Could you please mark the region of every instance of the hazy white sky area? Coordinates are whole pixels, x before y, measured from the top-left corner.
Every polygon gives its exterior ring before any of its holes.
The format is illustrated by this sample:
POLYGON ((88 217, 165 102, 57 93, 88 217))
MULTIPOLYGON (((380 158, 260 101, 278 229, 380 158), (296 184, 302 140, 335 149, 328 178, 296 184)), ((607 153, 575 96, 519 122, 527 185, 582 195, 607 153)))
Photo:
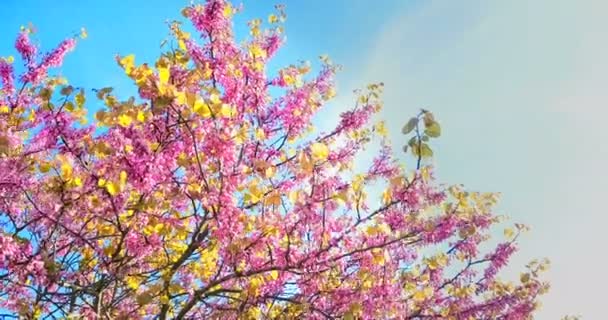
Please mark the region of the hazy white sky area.
POLYGON ((506 273, 518 273, 529 260, 536 257, 550 257, 553 266, 547 276, 552 283, 552 290, 543 300, 542 310, 537 314, 537 319, 558 319, 567 314, 582 315, 584 319, 601 319, 606 314, 603 297, 608 284, 606 273, 605 234, 608 218, 603 197, 608 196, 608 132, 605 128, 608 99, 608 1, 580 0, 441 1, 436 0, 413 6, 404 5, 402 11, 388 19, 364 51, 364 67, 345 69, 346 88, 360 87, 371 81, 385 81, 385 114, 396 148, 403 144, 400 127, 421 107, 431 109, 442 122, 443 135, 437 144, 436 162, 439 180, 448 183, 463 183, 470 190, 497 191, 503 194, 499 212, 511 215, 513 222, 523 222, 533 229, 521 239, 521 248, 506 273))

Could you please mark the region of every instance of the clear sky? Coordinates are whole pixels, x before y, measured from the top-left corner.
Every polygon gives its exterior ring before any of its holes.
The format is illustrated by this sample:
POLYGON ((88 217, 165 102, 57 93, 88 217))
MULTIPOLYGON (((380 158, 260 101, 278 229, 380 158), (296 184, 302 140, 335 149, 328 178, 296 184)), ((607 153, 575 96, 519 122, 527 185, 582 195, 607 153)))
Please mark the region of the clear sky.
MULTIPOLYGON (((445 183, 462 183, 471 190, 498 191, 503 194, 500 212, 531 226, 533 230, 521 239, 522 249, 516 256, 508 272, 515 273, 531 258, 548 256, 554 263, 548 276, 553 286, 537 319, 557 319, 564 314, 579 314, 588 319, 599 319, 605 314, 603 297, 608 283, 604 270, 608 261, 601 245, 606 242, 604 234, 608 221, 603 197, 608 194, 608 132, 605 126, 605 107, 608 102, 608 45, 605 33, 608 29, 608 2, 601 0, 525 0, 491 1, 480 0, 442 1, 386 0, 373 2, 360 0, 287 0, 287 44, 275 61, 278 66, 302 60, 315 60, 319 54, 327 53, 345 68, 339 78, 340 94, 325 122, 329 121, 351 102, 350 90, 370 82, 385 81, 385 116, 397 144, 401 125, 421 107, 433 110, 441 121, 444 134, 437 146, 438 177, 445 183)), ((168 33, 164 21, 179 17, 179 9, 188 2, 180 0, 80 1, 3 0, 0 12, 0 55, 11 55, 14 36, 21 26, 31 22, 39 29, 37 37, 46 49, 85 26, 90 34, 67 59, 63 73, 74 83, 91 89, 111 85, 121 88, 128 94, 129 83, 112 59, 115 53, 135 53, 139 60, 151 61, 157 56, 159 42, 168 33)), ((244 35, 244 22, 254 17, 266 17, 275 2, 244 0, 245 12, 237 19, 237 31, 244 35)))

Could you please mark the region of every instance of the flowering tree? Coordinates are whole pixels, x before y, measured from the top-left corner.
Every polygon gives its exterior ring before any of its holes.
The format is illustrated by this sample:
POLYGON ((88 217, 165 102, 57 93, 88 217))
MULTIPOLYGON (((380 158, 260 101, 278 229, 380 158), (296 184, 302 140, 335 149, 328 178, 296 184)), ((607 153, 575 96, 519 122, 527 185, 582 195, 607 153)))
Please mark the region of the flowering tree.
POLYGON ((497 195, 466 191, 461 187, 436 185, 427 158, 433 155, 428 140, 440 135, 439 123, 425 110, 405 124, 404 134, 412 136, 405 151, 413 155, 417 166, 407 170, 395 160, 382 122, 373 123, 373 116, 381 109, 381 83, 361 91, 353 108, 328 132, 313 133, 310 129, 314 117, 335 94, 332 84, 337 67, 324 57, 318 75, 308 76, 309 64, 292 65, 268 76, 266 65, 282 43, 283 8, 268 17, 269 28, 263 29, 260 19, 250 22, 251 37, 242 45, 236 42, 230 20, 237 8, 222 0, 209 0, 203 5, 191 5, 182 11, 201 38, 197 41, 176 22, 169 25, 174 38, 154 65, 136 64, 133 54, 116 58, 118 63, 139 89, 139 97, 121 101, 107 88, 96 90, 96 98, 48 73, 75 45, 76 39, 68 39, 43 56, 30 41, 28 28, 19 33, 15 46, 24 63, 23 72, 16 77, 13 58, 0 59, 0 309, 8 316, 28 318, 179 319, 267 318, 530 319, 538 296, 549 287, 537 278, 547 262, 533 261, 515 284, 495 277, 515 250, 515 241, 524 226, 507 229, 502 243, 480 247, 489 237, 490 228, 502 219, 491 212, 497 195), (370 143, 382 146, 368 169, 355 171, 353 163, 370 143), (93 124, 86 124, 86 106, 93 99, 103 100, 104 109, 96 112, 93 124))

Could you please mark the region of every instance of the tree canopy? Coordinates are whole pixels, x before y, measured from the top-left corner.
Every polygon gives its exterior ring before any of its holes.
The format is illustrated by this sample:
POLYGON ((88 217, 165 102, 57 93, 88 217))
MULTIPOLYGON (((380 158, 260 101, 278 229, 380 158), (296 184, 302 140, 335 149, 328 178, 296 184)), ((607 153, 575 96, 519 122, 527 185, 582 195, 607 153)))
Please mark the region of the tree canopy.
POLYGON ((498 194, 466 191, 461 185, 447 186, 436 182, 430 161, 432 140, 440 136, 441 127, 431 112, 424 110, 410 120, 404 119, 405 152, 412 155, 416 164, 409 169, 396 156, 383 121, 377 121, 381 105, 382 84, 373 84, 355 94, 352 108, 342 113, 331 131, 313 131, 314 120, 336 94, 333 78, 339 68, 323 56, 317 68, 308 63, 292 64, 272 74, 266 67, 283 42, 284 7, 278 6, 269 19, 249 22, 250 34, 245 41, 236 41, 231 18, 241 9, 223 0, 212 0, 187 7, 181 12, 196 32, 187 32, 181 21, 169 24, 173 39, 164 44, 157 62, 139 64, 134 55, 117 56, 117 63, 138 88, 138 96, 121 100, 109 86, 91 91, 50 73, 76 45, 77 37, 69 38, 44 55, 30 39, 31 30, 25 27, 14 42, 23 64, 18 75, 13 57, 0 58, 0 307, 8 316, 28 318, 113 319, 294 319, 529 319, 537 306, 537 298, 549 288, 538 276, 548 266, 545 260, 531 262, 517 281, 503 281, 496 275, 516 249, 516 240, 526 226, 518 224, 506 229, 500 242, 487 241, 502 217, 492 213, 498 194), (359 156, 375 152, 367 168, 353 165, 359 156), (105 106, 91 117, 86 114, 96 100, 105 106))

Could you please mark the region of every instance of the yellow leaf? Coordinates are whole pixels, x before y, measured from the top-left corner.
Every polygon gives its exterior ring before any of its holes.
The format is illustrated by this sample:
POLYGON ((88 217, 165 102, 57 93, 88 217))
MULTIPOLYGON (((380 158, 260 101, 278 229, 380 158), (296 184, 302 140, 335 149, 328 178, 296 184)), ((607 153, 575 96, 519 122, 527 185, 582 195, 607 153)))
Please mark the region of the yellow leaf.
POLYGON ((187 155, 183 152, 181 152, 178 156, 177 160, 176 161, 177 164, 183 167, 186 167, 189 163, 189 161, 187 155))
POLYGON ((186 51, 187 49, 187 47, 184 40, 183 39, 179 39, 178 42, 178 46, 181 50, 186 51))
POLYGON ((332 87, 330 87, 325 93, 323 97, 325 100, 329 100, 335 97, 336 95, 336 90, 332 87))
POLYGON ((415 292, 413 296, 414 301, 418 302, 422 302, 422 301, 426 300, 426 295, 424 291, 420 290, 419 290, 415 292))
POLYGON ((119 175, 119 177, 121 185, 122 185, 126 184, 127 178, 127 173, 125 171, 121 171, 119 175))
POLYGON ((245 200, 251 203, 256 203, 260 201, 263 195, 263 191, 256 185, 258 184, 254 182, 249 188, 248 192, 245 196, 245 200))
POLYGON ((80 108, 82 108, 85 102, 85 99, 84 90, 81 90, 76 94, 75 99, 76 105, 80 108))
MULTIPOLYGON (((143 233, 146 235, 158 234, 161 233, 164 227, 165 226, 161 223, 149 222, 149 224, 144 228, 143 233)), ((175 245, 174 248, 175 250, 175 245)))
POLYGON ((275 175, 277 170, 275 166, 269 166, 265 171, 265 177, 267 178, 271 178, 275 175))
POLYGON ((134 67, 135 56, 132 54, 131 54, 124 57, 119 60, 119 64, 122 66, 125 71, 126 74, 130 74, 133 71, 134 67))
POLYGON ((430 179, 430 174, 429 169, 428 167, 424 167, 421 169, 422 177, 423 181, 429 181, 430 179))
POLYGON ((374 264, 382 266, 385 264, 385 258, 384 253, 382 250, 378 249, 376 250, 372 250, 373 260, 374 264))
POLYGON ((212 104, 217 105, 222 103, 222 102, 218 95, 214 93, 210 95, 209 99, 212 104))
POLYGON ((68 163, 63 163, 61 166, 61 175, 62 179, 66 180, 66 181, 71 179, 72 173, 72 166, 68 163))
POLYGON ((255 132, 255 138, 258 140, 264 140, 266 137, 265 131, 261 128, 257 128, 255 132))
POLYGON ((161 84, 167 84, 169 80, 170 76, 170 72, 169 68, 165 67, 160 67, 158 68, 159 76, 159 80, 161 84))
POLYGON ((131 78, 135 80, 136 84, 140 87, 146 84, 146 83, 150 77, 154 72, 145 64, 141 66, 134 70, 133 74, 130 75, 131 78))
POLYGON ((75 107, 73 103, 69 101, 65 103, 65 109, 71 112, 73 112, 75 109, 75 107))
POLYGON ((314 168, 314 164, 312 160, 307 154, 303 153, 302 152, 299 156, 299 162, 300 168, 306 172, 311 172, 314 168))
POLYGON ((196 113, 205 118, 207 118, 211 116, 211 110, 207 104, 202 100, 201 99, 197 99, 194 103, 192 107, 192 110, 196 113))
POLYGON ((159 300, 161 304, 168 304, 170 300, 166 295, 164 295, 160 297, 159 300))
POLYGON ((267 54, 265 50, 260 46, 256 44, 254 44, 250 46, 249 51, 250 55, 255 58, 266 58, 267 54))
POLYGON ((434 270, 445 267, 447 265, 448 259, 447 255, 443 254, 428 259, 427 264, 429 268, 429 269, 434 270))
POLYGON ((50 171, 51 167, 52 166, 48 163, 43 163, 39 165, 39 168, 40 172, 45 173, 49 171, 50 171))
POLYGON ((34 309, 33 316, 33 318, 40 318, 40 317, 42 314, 42 308, 40 306, 36 306, 34 309))
POLYGON ((0 106, 0 114, 5 113, 9 113, 10 110, 8 106, 4 105, 0 106))
POLYGON ((282 77, 284 82, 288 85, 293 85, 296 81, 295 77, 294 77, 287 73, 284 73, 282 77))
POLYGON ((278 192, 274 192, 268 196, 265 201, 267 205, 273 205, 277 206, 281 204, 281 196, 278 192))
POLYGON ((405 182, 405 180, 403 176, 399 176, 390 179, 390 184, 393 188, 397 188, 403 186, 405 182))
POLYGON ((145 120, 145 116, 144 112, 140 110, 140 112, 139 110, 136 117, 137 121, 142 122, 146 121, 145 120))
POLYGON ((335 195, 337 202, 342 205, 346 204, 346 202, 348 202, 349 197, 348 192, 347 190, 343 190, 335 195))
POLYGON ((95 116, 96 120, 102 123, 103 123, 106 118, 107 114, 105 111, 101 110, 97 112, 96 112, 95 116))
POLYGON ((105 185, 105 187, 108 193, 112 196, 114 196, 118 193, 119 189, 117 185, 115 183, 111 182, 107 182, 105 185))
POLYGON ((124 114, 120 114, 122 115, 118 116, 118 123, 123 127, 128 127, 132 122, 132 118, 128 115, 124 114))
POLYGON ((104 102, 107 106, 112 107, 116 106, 118 103, 118 102, 115 96, 107 95, 104 100, 104 102))
POLYGON ((299 192, 297 190, 293 190, 289 192, 288 197, 290 201, 290 202, 294 203, 298 200, 299 196, 299 192))
POLYGON ((384 205, 387 205, 391 203, 392 199, 392 193, 390 189, 386 189, 383 193, 382 196, 382 201, 384 205))
POLYGON ((359 316, 362 311, 362 307, 360 303, 356 303, 356 302, 351 304, 347 313, 345 314, 344 319, 345 320, 355 320, 357 316, 359 316))
POLYGON ((272 24, 273 23, 277 23, 279 21, 278 17, 274 14, 270 14, 268 18, 268 22, 272 24))
POLYGON ((255 297, 256 296, 259 294, 259 290, 260 286, 264 283, 263 278, 255 276, 257 277, 253 277, 250 281, 250 285, 248 289, 249 294, 255 297))
POLYGON ((175 96, 177 103, 183 105, 187 105, 187 104, 191 107, 187 102, 187 94, 189 94, 181 91, 177 91, 179 92, 176 92, 175 96))
POLYGON ((229 105, 225 104, 222 104, 219 114, 223 117, 227 118, 232 116, 234 109, 234 108, 229 105))
POLYGON ((232 6, 228 3, 227 2, 223 9, 223 13, 224 17, 228 18, 232 16, 233 12, 233 10, 232 6))
POLYGON ((270 272, 270 276, 273 280, 277 280, 279 276, 279 274, 277 270, 274 270, 270 272))
POLYGON ((262 310, 261 311, 260 307, 252 307, 247 310, 246 317, 244 318, 249 319, 260 319, 264 318, 262 310))
POLYGON ((311 145, 311 150, 313 158, 317 161, 322 161, 327 159, 329 154, 329 150, 327 146, 325 144, 321 143, 315 143, 311 145))
POLYGON ((388 134, 384 121, 379 121, 381 122, 377 123, 375 128, 377 133, 382 137, 386 137, 388 134))
POLYGON ((211 111, 208 105, 203 102, 200 100, 198 100, 195 105, 195 106, 193 110, 199 115, 205 118, 207 118, 211 116, 211 111))
POLYGON ((258 60, 257 59, 253 65, 254 70, 258 72, 262 72, 264 69, 265 64, 258 60))
POLYGON ((132 276, 127 276, 125 279, 126 282, 128 287, 132 289, 136 289, 138 288, 140 284, 136 277, 132 276))

